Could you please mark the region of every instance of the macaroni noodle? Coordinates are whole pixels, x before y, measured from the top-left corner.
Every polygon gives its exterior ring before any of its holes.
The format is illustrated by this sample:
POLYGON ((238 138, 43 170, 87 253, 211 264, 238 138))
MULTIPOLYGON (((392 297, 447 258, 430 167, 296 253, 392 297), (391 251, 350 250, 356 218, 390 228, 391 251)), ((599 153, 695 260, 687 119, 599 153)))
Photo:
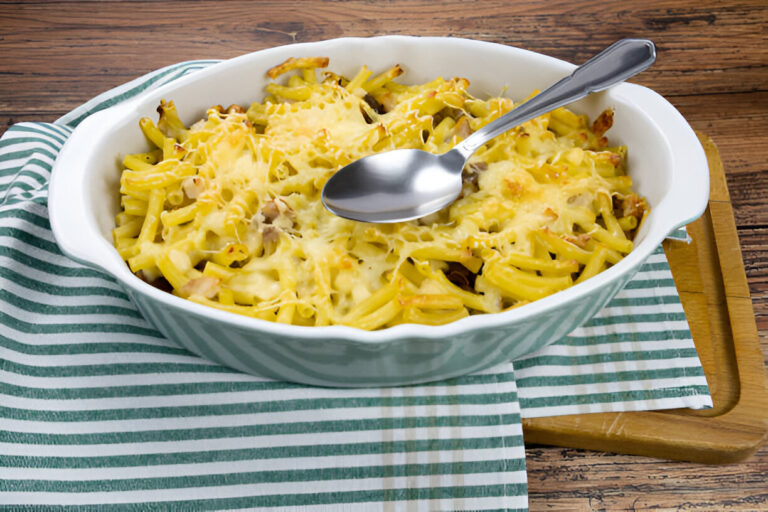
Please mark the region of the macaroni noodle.
POLYGON ((477 99, 468 93, 465 78, 437 79, 425 84, 406 86, 393 81, 404 71, 397 65, 375 76, 365 65, 350 79, 329 72, 317 73, 329 63, 327 58, 291 59, 269 70, 268 97, 246 109, 236 105, 210 108, 205 118, 188 127, 182 123, 172 101, 160 102, 158 123, 144 117, 139 125, 154 148, 144 153, 125 155, 120 183, 122 211, 117 216, 113 243, 132 271, 144 279, 181 297, 223 310, 272 321, 313 326, 340 324, 375 330, 401 323, 444 324, 472 314, 497 312, 534 301, 585 280, 620 260, 632 249, 632 239, 648 210, 645 200, 633 192, 625 168, 626 147, 608 147, 604 133, 611 127, 613 114, 606 110, 590 125, 587 118, 560 107, 492 140, 473 155, 463 173, 463 190, 458 200, 442 211, 415 221, 393 224, 366 224, 340 218, 325 210, 319 198, 323 185, 337 169, 368 154, 400 148, 417 148, 441 154, 479 128, 511 110, 514 102, 506 98, 477 99))

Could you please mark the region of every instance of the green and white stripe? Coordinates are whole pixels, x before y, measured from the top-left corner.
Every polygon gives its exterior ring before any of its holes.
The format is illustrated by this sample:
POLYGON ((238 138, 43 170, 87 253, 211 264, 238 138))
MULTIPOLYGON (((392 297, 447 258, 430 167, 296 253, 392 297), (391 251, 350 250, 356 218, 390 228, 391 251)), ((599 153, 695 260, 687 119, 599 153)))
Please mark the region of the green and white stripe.
POLYGON ((324 511, 323 505, 354 503, 357 510, 378 509, 387 501, 411 501, 418 510, 526 509, 525 466, 519 415, 512 372, 493 371, 452 382, 408 388, 344 390, 313 388, 264 380, 223 371, 220 380, 172 385, 176 373, 167 374, 162 385, 109 385, 107 377, 97 388, 89 377, 58 379, 56 388, 4 387, 0 443, 2 457, 0 503, 99 505, 129 503, 166 509, 228 508, 299 505, 324 511))
POLYGON ((663 409, 684 407, 698 409, 712 406, 706 379, 695 349, 687 321, 663 250, 660 246, 643 266, 632 281, 598 314, 563 340, 515 362, 522 416, 526 418, 579 413, 663 409))
POLYGON ((410 387, 371 389, 325 389, 269 380, 238 373, 202 359, 164 339, 140 315, 120 287, 110 277, 62 257, 51 234, 47 214, 47 184, 53 159, 76 124, 90 114, 215 62, 198 61, 166 67, 98 97, 52 124, 24 123, 11 127, 0 140, 0 505, 36 510, 68 505, 81 510, 134 509, 190 510, 243 508, 321 510, 527 510, 527 491, 518 392, 523 416, 666 407, 703 407, 712 404, 663 251, 653 256, 631 284, 595 319, 557 344, 516 363, 517 379, 512 363, 450 381, 410 387))

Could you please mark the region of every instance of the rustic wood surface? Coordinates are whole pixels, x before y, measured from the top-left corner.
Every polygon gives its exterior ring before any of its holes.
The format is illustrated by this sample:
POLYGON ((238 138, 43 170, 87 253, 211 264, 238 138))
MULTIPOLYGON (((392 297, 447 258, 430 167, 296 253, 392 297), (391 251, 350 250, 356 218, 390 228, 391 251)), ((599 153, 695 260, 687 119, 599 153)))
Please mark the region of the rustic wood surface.
MULTIPOLYGON (((763 0, 719 2, 634 0, 606 3, 579 0, 561 1, 382 1, 232 2, 196 1, 178 2, 0 1, 0 132, 19 121, 51 121, 98 93, 157 68, 187 59, 226 58, 271 46, 343 36, 401 34, 467 37, 524 47, 578 63, 620 37, 648 37, 658 43, 658 63, 633 81, 651 87, 671 101, 696 129, 709 135, 719 147, 725 170, 764 357, 768 357, 768 119, 768 2, 763 0)), ((722 467, 532 445, 527 450, 531 510, 768 510, 768 447, 764 447, 746 462, 722 467)))

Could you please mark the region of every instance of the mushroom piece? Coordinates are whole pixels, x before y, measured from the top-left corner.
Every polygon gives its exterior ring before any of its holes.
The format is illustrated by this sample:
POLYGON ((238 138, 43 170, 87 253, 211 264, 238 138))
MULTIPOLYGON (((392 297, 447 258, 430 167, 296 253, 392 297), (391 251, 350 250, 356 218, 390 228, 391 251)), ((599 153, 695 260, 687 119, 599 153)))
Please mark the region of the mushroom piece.
POLYGON ((192 176, 185 178, 182 182, 181 187, 186 196, 191 199, 196 199, 204 191, 205 187, 205 180, 200 176, 192 176))
POLYGON ((218 293, 220 286, 220 279, 209 276, 204 276, 192 279, 182 286, 179 291, 184 295, 189 296, 195 295, 202 296, 208 299, 212 298, 218 293))

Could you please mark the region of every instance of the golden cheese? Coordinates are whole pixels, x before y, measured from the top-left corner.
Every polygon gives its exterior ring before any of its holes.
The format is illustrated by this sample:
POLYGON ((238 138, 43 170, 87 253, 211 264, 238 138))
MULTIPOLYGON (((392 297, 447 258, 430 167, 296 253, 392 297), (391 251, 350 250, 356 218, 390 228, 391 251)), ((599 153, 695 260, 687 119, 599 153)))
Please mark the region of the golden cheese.
POLYGON ((148 280, 166 280, 177 295, 218 308, 263 319, 302 325, 346 324, 369 330, 404 323, 442 324, 473 314, 497 312, 554 293, 615 263, 631 249, 631 239, 648 206, 633 191, 624 167, 626 148, 609 148, 603 133, 613 118, 607 111, 592 128, 586 118, 561 108, 528 122, 488 143, 473 156, 465 169, 463 194, 454 204, 426 218, 399 224, 373 225, 343 219, 328 212, 320 201, 320 190, 334 172, 351 161, 376 152, 408 147, 440 153, 515 106, 508 98, 477 99, 468 94, 469 80, 438 78, 427 84, 404 86, 391 80, 402 71, 397 66, 372 79, 365 68, 350 81, 331 73, 319 82, 313 68, 322 59, 309 59, 280 68, 294 73, 287 81, 267 87, 270 96, 246 109, 211 107, 206 117, 188 128, 181 125, 172 102, 161 103, 158 125, 145 118, 140 125, 157 149, 126 157, 121 183, 124 210, 118 217, 114 243, 131 268, 148 280))

